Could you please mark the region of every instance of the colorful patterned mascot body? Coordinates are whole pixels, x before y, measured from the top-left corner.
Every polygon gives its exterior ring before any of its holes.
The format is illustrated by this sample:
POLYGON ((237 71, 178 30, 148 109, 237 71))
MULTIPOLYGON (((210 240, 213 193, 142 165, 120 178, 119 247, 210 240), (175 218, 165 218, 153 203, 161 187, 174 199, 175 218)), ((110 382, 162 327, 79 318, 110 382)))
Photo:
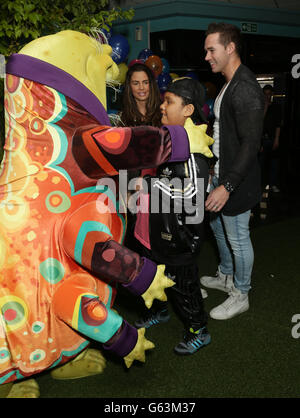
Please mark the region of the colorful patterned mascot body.
POLYGON ((65 31, 31 42, 19 53, 11 56, 7 65, 5 105, 6 111, 6 133, 5 152, 0 175, 0 383, 6 383, 27 377, 62 364, 75 357, 87 347, 90 339, 98 341, 106 348, 125 358, 128 368, 134 359, 144 360, 145 350, 154 346, 143 337, 143 330, 138 332, 112 309, 115 293, 115 284, 119 282, 136 295, 142 295, 147 305, 151 305, 153 297, 165 298, 164 288, 173 284, 163 275, 163 266, 157 266, 121 245, 125 231, 125 219, 119 210, 117 177, 119 170, 155 166, 167 160, 186 160, 189 154, 189 144, 186 131, 181 127, 151 128, 110 128, 106 112, 105 79, 117 75, 116 66, 108 55, 111 51, 109 45, 103 45, 83 34, 71 31, 65 31), (97 184, 99 178, 114 178, 116 188, 97 184))

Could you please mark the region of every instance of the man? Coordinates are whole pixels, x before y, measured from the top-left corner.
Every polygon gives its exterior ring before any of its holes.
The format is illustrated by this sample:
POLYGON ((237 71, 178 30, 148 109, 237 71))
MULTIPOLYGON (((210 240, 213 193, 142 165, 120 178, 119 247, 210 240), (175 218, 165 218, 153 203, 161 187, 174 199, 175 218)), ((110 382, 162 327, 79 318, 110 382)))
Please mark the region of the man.
POLYGON ((263 91, 265 100, 263 132, 262 141, 262 149, 260 154, 260 158, 262 173, 262 181, 263 187, 270 184, 270 189, 275 193, 281 192, 278 186, 279 184, 279 141, 281 129, 281 114, 279 106, 273 103, 273 97, 274 91, 271 85, 268 84, 263 87, 263 91))
POLYGON ((215 119, 214 126, 214 142, 213 150, 218 159, 212 179, 211 188, 204 207, 211 213, 210 224, 217 242, 220 258, 220 263, 215 277, 204 276, 200 279, 202 285, 227 292, 229 296, 223 303, 211 310, 210 316, 215 319, 225 320, 233 317, 249 309, 248 293, 250 289, 251 278, 254 256, 249 230, 250 209, 261 199, 260 182, 260 172, 258 160, 262 131, 264 111, 264 101, 261 89, 253 73, 241 63, 241 49, 242 43, 240 30, 231 24, 221 23, 213 23, 208 26, 205 42, 206 60, 210 65, 213 73, 221 72, 225 79, 225 83, 216 100, 214 106, 215 119))

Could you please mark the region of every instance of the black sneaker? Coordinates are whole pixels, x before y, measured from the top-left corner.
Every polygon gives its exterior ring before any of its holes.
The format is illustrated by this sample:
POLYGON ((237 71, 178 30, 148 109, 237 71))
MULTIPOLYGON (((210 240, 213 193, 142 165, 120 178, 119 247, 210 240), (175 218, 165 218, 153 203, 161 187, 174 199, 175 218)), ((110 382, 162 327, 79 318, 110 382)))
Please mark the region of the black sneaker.
POLYGON ((178 344, 174 349, 175 353, 181 355, 187 355, 192 354, 196 352, 201 348, 207 345, 211 342, 211 337, 208 332, 206 327, 204 327, 195 332, 192 328, 184 334, 183 341, 178 344))
POLYGON ((135 323, 136 328, 149 328, 154 325, 167 322, 170 318, 170 316, 167 310, 163 310, 165 311, 154 312, 150 311, 145 317, 138 319, 135 323))

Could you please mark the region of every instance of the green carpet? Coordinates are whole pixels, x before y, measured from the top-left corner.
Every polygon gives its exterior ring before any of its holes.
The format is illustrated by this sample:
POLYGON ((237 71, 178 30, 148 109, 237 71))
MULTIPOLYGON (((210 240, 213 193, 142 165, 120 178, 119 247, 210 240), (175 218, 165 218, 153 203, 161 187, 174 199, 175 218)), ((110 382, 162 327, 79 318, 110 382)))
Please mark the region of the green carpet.
MULTIPOLYGON (((37 378, 42 398, 87 398, 91 397, 102 398, 166 398, 170 397, 199 398, 211 397, 220 398, 255 397, 262 398, 285 397, 300 397, 300 339, 292 338, 292 316, 300 313, 300 218, 294 218, 281 222, 257 227, 251 232, 255 251, 255 260, 250 297, 250 310, 239 316, 227 321, 210 320, 208 326, 212 339, 211 344, 192 356, 178 357, 173 352, 173 348, 182 337, 182 324, 174 313, 169 322, 146 331, 147 338, 155 343, 156 348, 148 353, 145 364, 135 364, 128 370, 124 367, 122 360, 111 356, 107 357, 107 365, 103 374, 78 380, 66 381, 54 381, 47 372, 37 378)), ((141 313, 142 303, 123 290, 118 294, 117 308, 130 323, 141 313)), ((213 240, 209 236, 199 258, 200 274, 214 273, 218 262, 213 240)), ((207 311, 227 298, 223 292, 208 289, 209 297, 204 301, 207 311)))

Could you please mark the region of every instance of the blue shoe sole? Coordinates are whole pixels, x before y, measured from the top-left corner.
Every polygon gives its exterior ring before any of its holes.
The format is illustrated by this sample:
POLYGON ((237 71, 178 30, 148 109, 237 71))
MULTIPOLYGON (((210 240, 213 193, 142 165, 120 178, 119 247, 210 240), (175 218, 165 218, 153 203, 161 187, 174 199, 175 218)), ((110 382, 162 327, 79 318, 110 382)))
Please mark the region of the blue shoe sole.
POLYGON ((203 342, 199 347, 193 349, 195 350, 191 351, 187 350, 189 349, 185 349, 185 348, 180 346, 181 343, 180 343, 174 348, 174 352, 178 355, 191 355, 197 352, 201 349, 207 346, 211 341, 211 337, 208 333, 203 342))

